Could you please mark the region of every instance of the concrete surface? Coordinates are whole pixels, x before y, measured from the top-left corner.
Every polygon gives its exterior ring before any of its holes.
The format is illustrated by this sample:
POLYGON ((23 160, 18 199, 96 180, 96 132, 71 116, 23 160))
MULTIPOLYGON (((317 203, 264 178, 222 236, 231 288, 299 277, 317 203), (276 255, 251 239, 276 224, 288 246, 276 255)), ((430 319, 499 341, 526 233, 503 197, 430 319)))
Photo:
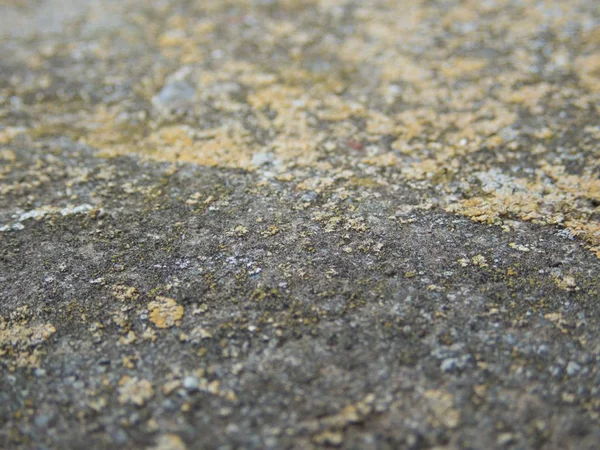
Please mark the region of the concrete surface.
POLYGON ((164 1, 0 0, 0 447, 8 449, 132 449, 277 448, 596 449, 600 440, 600 115, 600 3, 592 1, 432 1, 252 0, 164 1))

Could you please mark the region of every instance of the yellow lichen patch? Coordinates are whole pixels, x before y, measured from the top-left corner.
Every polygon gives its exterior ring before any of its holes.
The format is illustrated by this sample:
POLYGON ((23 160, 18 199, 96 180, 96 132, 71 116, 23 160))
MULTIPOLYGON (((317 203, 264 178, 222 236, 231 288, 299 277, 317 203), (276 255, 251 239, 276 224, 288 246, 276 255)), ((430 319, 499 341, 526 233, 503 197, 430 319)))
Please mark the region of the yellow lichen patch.
POLYGON ((304 422, 302 426, 307 429, 313 430, 314 433, 313 438, 314 442, 323 445, 331 445, 336 446, 341 445, 343 438, 343 430, 349 426, 364 421, 368 415, 372 413, 375 396, 374 394, 367 394, 363 399, 355 403, 346 405, 341 411, 335 414, 319 418, 318 420, 311 420, 304 422))
POLYGON ((174 380, 170 380, 165 383, 162 388, 162 391, 164 395, 169 395, 175 390, 180 388, 182 384, 180 380, 176 379, 174 380))
POLYGON ((555 324, 555 325, 561 332, 565 334, 569 332, 568 323, 568 321, 563 317, 562 313, 548 313, 544 315, 544 318, 555 324))
POLYGON ((155 160, 176 162, 177 161, 188 162, 208 166, 218 166, 251 170, 253 168, 251 161, 254 150, 248 134, 241 125, 233 124, 213 129, 197 131, 185 126, 177 125, 164 127, 146 136, 136 135, 134 142, 117 142, 106 142, 111 145, 107 147, 101 142, 110 139, 111 132, 104 130, 100 133, 91 132, 85 138, 90 144, 103 147, 97 156, 106 157, 112 157, 120 155, 135 154, 155 160))
POLYGON ((119 300, 124 302, 127 301, 136 301, 139 297, 139 293, 135 287, 131 286, 119 285, 118 284, 113 287, 113 296, 119 300))
POLYGON ((322 100, 322 104, 318 112, 319 118, 323 120, 337 122, 349 119, 353 116, 359 116, 364 115, 365 107, 358 103, 348 103, 344 101, 339 97, 335 95, 326 95, 322 100))
POLYGON ((593 175, 591 170, 587 170, 580 176, 567 174, 564 166, 544 164, 542 166, 543 172, 552 178, 557 188, 565 192, 575 196, 595 200, 600 200, 600 179, 593 175))
POLYGON ((122 358, 122 366, 128 369, 134 369, 136 365, 136 362, 138 358, 135 356, 126 356, 122 358))
POLYGON ((490 224, 494 223, 501 215, 505 215, 511 212, 521 213, 527 211, 527 217, 536 217, 537 204, 531 202, 529 198, 521 199, 503 195, 495 195, 485 198, 477 197, 461 201, 461 202, 452 204, 446 207, 446 211, 459 213, 468 217, 475 221, 490 224))
POLYGON ((40 346, 50 338, 56 331, 55 327, 51 324, 39 324, 35 325, 19 324, 9 326, 5 321, 0 321, 0 357, 8 357, 13 359, 13 363, 8 366, 10 367, 14 366, 19 367, 39 367, 41 353, 36 347, 40 346))
POLYGON ((50 336, 56 332, 55 327, 51 324, 41 324, 29 326, 20 324, 11 326, 7 326, 6 322, 0 322, 0 346, 5 347, 9 346, 15 348, 23 348, 36 346, 47 340, 50 336))
POLYGON ((149 143, 167 147, 169 146, 178 147, 187 146, 187 147, 191 146, 193 142, 191 136, 192 131, 189 127, 173 125, 175 126, 167 126, 160 129, 155 133, 151 134, 148 140, 149 143))
POLYGON ((455 408, 453 396, 447 392, 439 390, 428 390, 424 392, 424 398, 428 401, 433 415, 435 419, 448 428, 456 428, 459 424, 461 415, 459 410, 455 408))
POLYGON ((130 330, 123 336, 121 336, 119 340, 120 344, 125 345, 130 345, 136 342, 137 338, 137 337, 134 331, 130 330))
POLYGON ((574 236, 579 236, 592 245, 590 248, 600 260, 600 222, 591 221, 589 222, 582 220, 573 219, 565 222, 565 224, 574 236))
POLYGON ((276 235, 280 231, 278 227, 274 225, 272 225, 262 232, 262 235, 266 237, 276 235))
POLYGON ((203 58, 203 45, 198 45, 207 41, 207 35, 211 33, 215 27, 214 22, 204 21, 200 21, 192 26, 186 18, 181 16, 176 15, 169 18, 167 23, 168 29, 158 36, 157 41, 158 46, 165 57, 176 59, 182 64, 199 63, 203 58))
POLYGON ((523 252, 529 252, 530 250, 530 248, 521 244, 516 244, 518 243, 511 242, 510 244, 509 242, 509 247, 518 251, 523 252))
POLYGON ((16 160, 16 155, 14 151, 9 149, 0 149, 0 159, 14 163, 16 160))
MULTIPOLYGON (((337 184, 369 190, 394 187, 405 181, 417 196, 434 189, 440 193, 438 205, 482 223, 500 224, 505 218, 536 221, 541 224, 566 224, 573 234, 585 240, 596 253, 599 246, 595 222, 599 185, 596 172, 598 130, 590 121, 582 124, 583 139, 573 138, 566 146, 555 144, 586 109, 596 115, 600 82, 599 32, 590 26, 564 40, 566 23, 583 23, 587 13, 564 2, 552 2, 552 15, 532 0, 525 0, 517 15, 508 4, 471 1, 441 7, 421 2, 362 2, 348 14, 353 32, 341 38, 314 39, 299 18, 316 10, 336 16, 345 6, 335 0, 281 2, 282 9, 303 13, 275 20, 258 7, 252 10, 263 29, 259 36, 249 32, 249 41, 233 52, 222 48, 223 39, 238 38, 238 26, 225 26, 219 20, 247 20, 227 12, 249 6, 245 0, 223 2, 202 2, 203 17, 190 17, 180 11, 144 31, 166 60, 133 85, 136 102, 111 102, 86 109, 79 103, 38 102, 32 112, 40 118, 37 132, 8 127, 0 132, 0 143, 9 142, 20 134, 38 137, 50 131, 81 140, 97 148, 100 156, 135 155, 155 160, 257 171, 263 180, 285 181, 297 188, 322 192, 337 184), (538 42, 540 30, 552 37, 552 50, 540 67, 539 50, 520 42, 538 42), (583 174, 570 174, 555 161, 571 161, 574 154, 583 155, 583 174), (184 94, 172 96, 173 102, 154 102, 171 85, 184 86, 184 94), (490 179, 508 180, 482 189, 476 178, 483 172, 490 179), (289 57, 264 60, 259 55, 281 51, 289 57), (510 45, 498 49, 496 36, 506 36, 510 45), (350 178, 338 175, 350 166, 354 173, 350 178), (260 52, 241 50, 260 47, 260 52)), ((128 79, 129 74, 116 67, 114 80, 128 79)), ((49 87, 51 82, 44 73, 38 84, 49 87)), ((99 45, 96 56, 108 56, 108 50, 99 45)), ((187 204, 200 204, 200 200, 192 197, 187 204)))
POLYGON ((247 227, 241 225, 237 225, 230 233, 231 234, 240 237, 242 237, 246 235, 249 231, 247 227))
POLYGON ((149 303, 148 308, 150 312, 150 321, 155 324, 159 328, 168 328, 180 325, 184 310, 183 306, 179 305, 173 298, 162 297, 158 296, 156 300, 149 303))
POLYGON ((149 447, 148 450, 186 450, 187 448, 184 442, 178 435, 172 434, 164 434, 159 437, 157 441, 155 446, 149 447))
POLYGON ((430 158, 421 161, 413 163, 409 166, 405 166, 400 169, 402 174, 406 179, 411 180, 424 180, 433 176, 437 172, 439 168, 439 164, 437 160, 430 158))
POLYGON ((459 78, 472 76, 479 72, 483 68, 487 65, 487 61, 481 59, 469 58, 457 58, 446 62, 445 61, 441 68, 441 73, 448 78, 459 78))
POLYGON ((546 83, 540 83, 538 84, 524 86, 517 90, 507 89, 506 92, 507 98, 509 102, 521 104, 528 107, 535 112, 540 101, 547 93, 551 91, 551 86, 546 83))
POLYGON ((299 87, 282 85, 274 85, 252 92, 248 97, 248 103, 256 110, 258 117, 262 117, 263 127, 277 131, 277 134, 269 146, 276 156, 284 161, 293 161, 297 164, 304 165, 310 165, 317 157, 316 150, 317 146, 316 135, 311 129, 307 112, 316 109, 319 102, 308 93, 299 87), (276 113, 275 117, 271 120, 265 118, 261 111, 267 109, 276 113))
POLYGON ((388 152, 374 156, 365 158, 361 161, 364 163, 370 165, 382 167, 391 167, 395 166, 399 164, 399 160, 397 156, 392 152, 388 152))
POLYGON ((573 276, 567 275, 568 276, 558 277, 554 277, 555 284, 561 289, 569 291, 578 290, 579 290, 576 283, 575 279, 573 276))
POLYGON ((123 376, 119 381, 119 386, 118 391, 119 395, 118 399, 121 404, 133 404, 138 406, 142 406, 154 395, 154 391, 151 382, 143 379, 141 380, 135 377, 123 376))
POLYGON ((474 265, 478 266, 481 268, 486 268, 489 266, 488 265, 484 256, 480 254, 481 255, 477 255, 472 258, 471 261, 474 265))
POLYGON ((576 72, 584 86, 591 91, 596 93, 600 93, 600 52, 591 53, 591 54, 579 57, 575 62, 576 72))
POLYGON ((371 112, 367 121, 367 133, 381 136, 379 135, 392 135, 396 133, 396 125, 393 119, 385 115, 375 112, 371 112))
POLYGON ((468 198, 446 206, 446 211, 459 213, 468 217, 475 221, 490 224, 499 223, 502 218, 515 217, 522 220, 546 224, 564 224, 574 235, 582 238, 594 249, 600 245, 600 224, 596 221, 588 219, 591 211, 580 205, 580 200, 600 200, 600 181, 587 172, 580 176, 566 174, 563 167, 544 164, 535 181, 504 176, 501 186, 489 189, 491 194, 485 196, 468 198))
MULTIPOLYGON (((422 64, 418 63, 412 59, 403 55, 396 55, 396 57, 387 61, 382 64, 382 79, 388 82, 397 81, 403 81, 418 84, 420 84, 428 80, 432 77, 432 73, 431 69, 422 64)), ((348 45, 352 45, 351 40, 348 45)))
MULTIPOLYGON (((18 127, 7 127, 0 130, 0 144, 5 144, 10 142, 17 136, 22 133, 26 131, 25 129, 18 127)), ((10 155, 10 152, 5 154, 10 155)))
POLYGON ((110 314, 112 322, 118 326, 124 329, 128 329, 130 326, 130 322, 128 316, 122 311, 111 311, 110 314))
POLYGON ((343 433, 338 431, 326 430, 322 432, 317 434, 313 438, 314 442, 319 445, 340 446, 343 441, 343 433))
POLYGON ((132 127, 118 121, 118 111, 105 105, 99 105, 92 111, 88 115, 85 121, 79 125, 80 130, 83 135, 83 140, 89 144, 100 149, 108 154, 119 154, 118 151, 121 146, 127 144, 134 144, 138 141, 142 131, 136 127, 132 127))
MULTIPOLYGON (((185 161, 208 166, 216 166, 251 169, 251 162, 253 150, 248 134, 241 126, 232 125, 201 132, 193 144, 187 145, 189 141, 184 138, 179 130, 179 136, 184 140, 171 140, 166 146, 159 143, 148 150, 148 155, 156 159, 161 159, 173 161, 185 161)), ((149 138, 149 142, 153 143, 154 138, 153 134, 149 138)), ((175 137, 171 134, 170 138, 175 137)))
POLYGON ((157 337, 156 333, 152 328, 148 327, 149 328, 146 328, 142 334, 142 339, 146 341, 150 341, 152 342, 156 341, 157 337))

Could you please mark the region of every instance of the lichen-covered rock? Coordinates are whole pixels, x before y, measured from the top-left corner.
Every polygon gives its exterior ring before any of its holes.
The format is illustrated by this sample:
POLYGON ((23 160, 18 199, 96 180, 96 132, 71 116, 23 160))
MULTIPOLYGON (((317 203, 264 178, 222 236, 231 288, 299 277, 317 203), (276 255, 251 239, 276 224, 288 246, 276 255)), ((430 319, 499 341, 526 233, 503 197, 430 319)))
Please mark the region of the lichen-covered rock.
POLYGON ((404 1, 302 0, 247 1, 24 0, 0 3, 0 446, 13 449, 50 448, 146 449, 265 448, 597 448, 600 441, 600 314, 600 120, 598 2, 587 0, 404 1))

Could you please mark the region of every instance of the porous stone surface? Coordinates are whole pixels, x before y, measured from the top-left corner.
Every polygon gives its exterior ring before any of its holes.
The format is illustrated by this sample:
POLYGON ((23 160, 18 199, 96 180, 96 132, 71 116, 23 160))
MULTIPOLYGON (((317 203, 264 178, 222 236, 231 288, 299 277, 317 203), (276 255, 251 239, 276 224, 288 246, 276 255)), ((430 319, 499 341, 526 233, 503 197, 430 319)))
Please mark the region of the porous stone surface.
POLYGON ((0 448, 21 449, 389 448, 486 449, 494 448, 595 449, 600 441, 600 3, 589 0, 433 1, 269 0, 139 1, 129 0, 0 0, 0 448))

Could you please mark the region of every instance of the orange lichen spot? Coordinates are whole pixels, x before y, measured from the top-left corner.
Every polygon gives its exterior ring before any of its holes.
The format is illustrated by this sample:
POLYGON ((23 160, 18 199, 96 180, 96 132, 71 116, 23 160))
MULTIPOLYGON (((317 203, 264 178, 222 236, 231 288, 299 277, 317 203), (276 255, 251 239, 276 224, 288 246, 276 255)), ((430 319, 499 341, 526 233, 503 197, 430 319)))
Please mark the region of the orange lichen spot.
POLYGON ((148 304, 148 308, 150 312, 150 321, 155 324, 159 328, 169 328, 175 326, 179 326, 183 317, 184 312, 184 308, 173 299, 159 296, 153 301, 148 304))

